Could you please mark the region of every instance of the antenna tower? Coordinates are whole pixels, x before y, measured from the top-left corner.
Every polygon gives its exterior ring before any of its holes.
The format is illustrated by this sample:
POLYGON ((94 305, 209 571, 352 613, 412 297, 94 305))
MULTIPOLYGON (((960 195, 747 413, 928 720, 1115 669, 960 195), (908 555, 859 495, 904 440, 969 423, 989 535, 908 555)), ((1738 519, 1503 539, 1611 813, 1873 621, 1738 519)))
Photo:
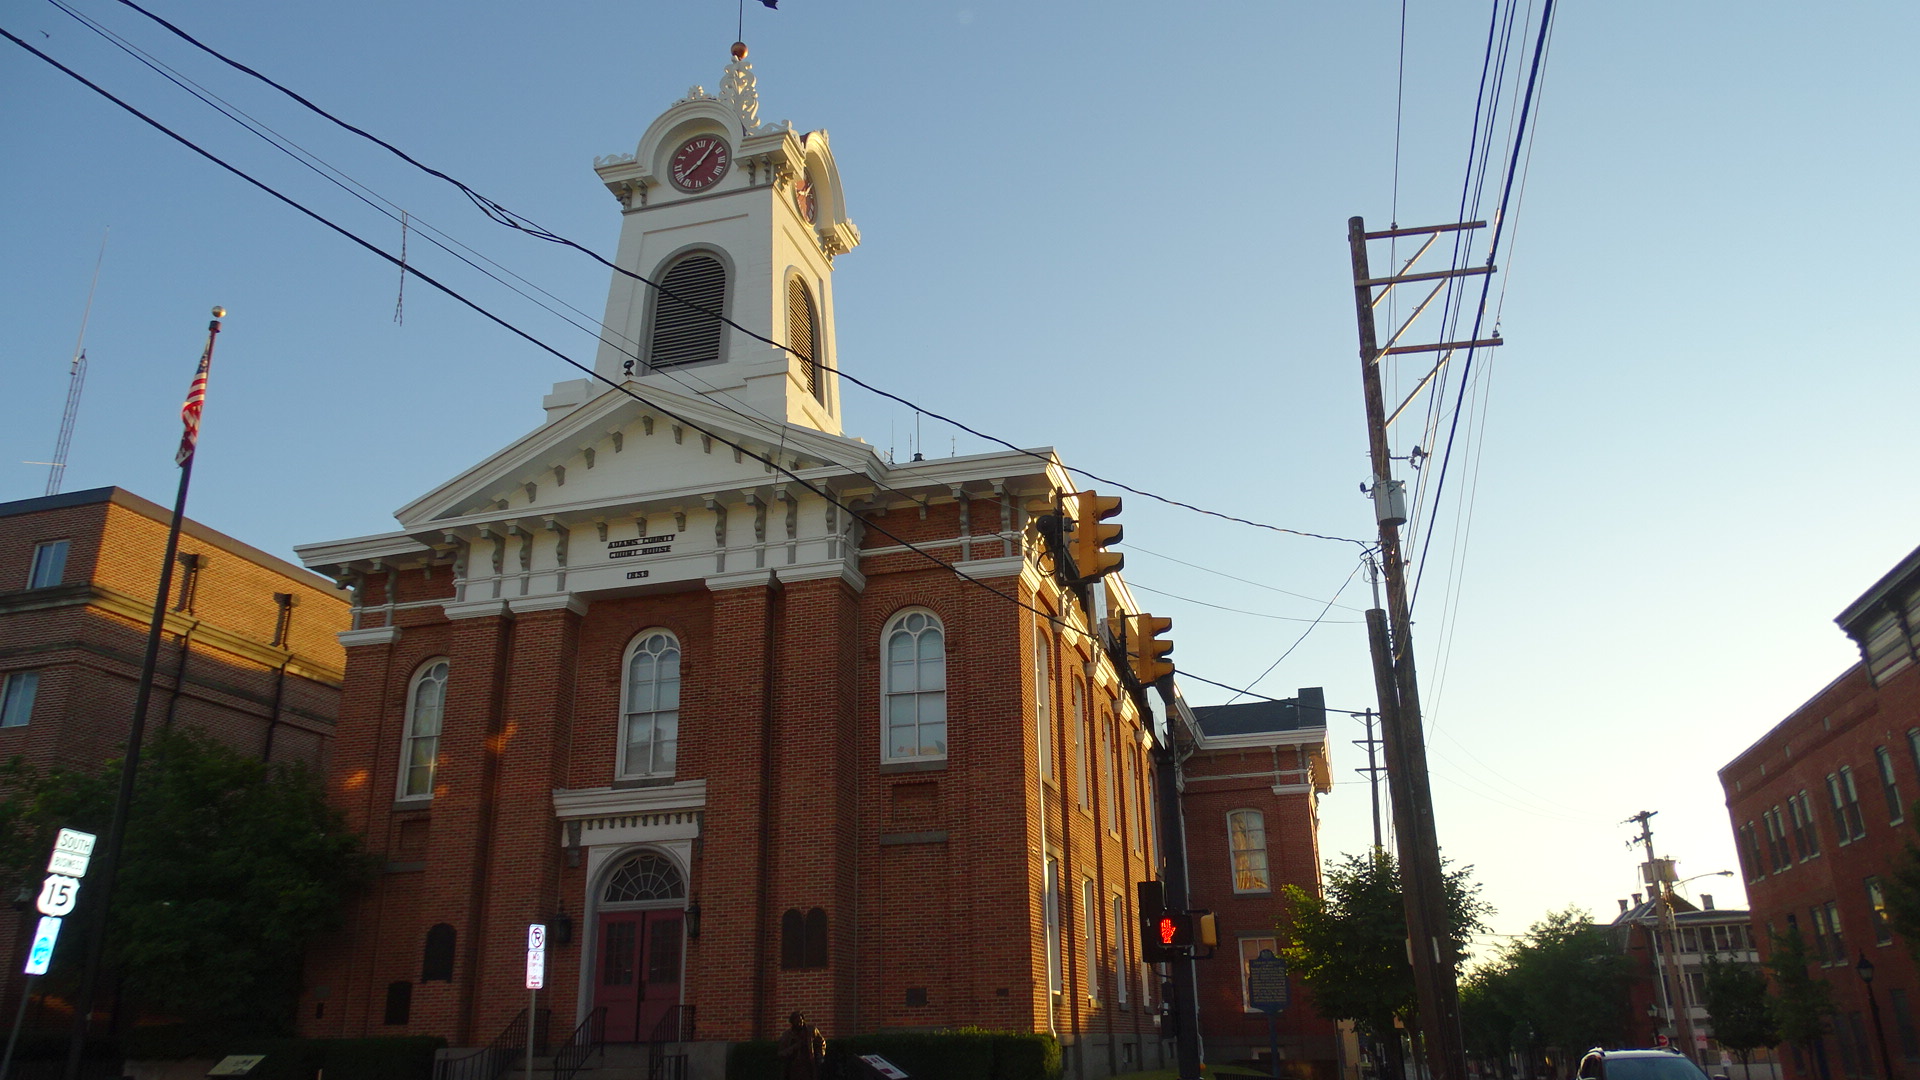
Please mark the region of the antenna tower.
POLYGON ((70 366, 70 384, 55 450, 51 461, 45 495, 58 495, 63 482, 69 448, 76 421, 87 369, 87 359, 83 344, 108 235, 103 233, 103 240, 90 287, 74 356, 70 366))

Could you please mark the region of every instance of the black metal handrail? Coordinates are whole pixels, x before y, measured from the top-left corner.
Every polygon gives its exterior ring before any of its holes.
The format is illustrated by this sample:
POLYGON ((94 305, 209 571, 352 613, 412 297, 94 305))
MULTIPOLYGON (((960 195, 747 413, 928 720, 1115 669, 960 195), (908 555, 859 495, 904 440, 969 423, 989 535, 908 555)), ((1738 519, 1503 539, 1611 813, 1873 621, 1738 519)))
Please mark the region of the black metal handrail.
POLYGON ((596 1052, 604 1055, 606 1007, 600 1006, 591 1010, 583 1021, 575 1028, 566 1045, 554 1056, 551 1080, 570 1080, 596 1052))
POLYGON ((668 1043, 687 1043, 695 1040, 695 1005, 673 1005, 662 1015, 647 1039, 650 1077, 654 1080, 685 1080, 688 1056, 684 1053, 670 1055, 665 1052, 668 1043))
POLYGON ((526 1050, 528 1033, 528 1010, 522 1009, 487 1047, 472 1051, 460 1057, 446 1057, 437 1061, 433 1080, 495 1080, 526 1050))

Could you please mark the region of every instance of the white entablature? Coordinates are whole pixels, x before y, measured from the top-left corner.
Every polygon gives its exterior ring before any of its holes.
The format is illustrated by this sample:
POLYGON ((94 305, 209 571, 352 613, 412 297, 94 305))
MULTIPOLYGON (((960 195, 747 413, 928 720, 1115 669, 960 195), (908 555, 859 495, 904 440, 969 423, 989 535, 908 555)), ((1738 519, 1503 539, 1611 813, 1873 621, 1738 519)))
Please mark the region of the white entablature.
MULTIPOLYGON (((605 317, 606 332, 595 362, 596 374, 718 398, 751 415, 837 434, 841 429, 831 278, 832 259, 858 246, 860 234, 846 214, 841 182, 824 130, 798 134, 789 123, 759 123, 757 86, 740 45, 717 98, 696 87, 650 124, 633 154, 596 158, 595 170, 623 207, 623 221, 605 317), (742 328, 712 326, 632 275, 686 294, 705 309, 714 296, 725 317, 742 328), (707 276, 694 275, 691 290, 669 283, 677 266, 700 255, 712 258, 726 278, 723 296, 707 276), (803 358, 808 343, 796 339, 795 308, 805 309, 816 368, 803 358)), ((562 383, 547 402, 551 414, 587 396, 562 383)))
POLYGON ((1067 476, 1047 449, 891 464, 863 442, 794 425, 743 432, 736 416, 711 400, 648 387, 645 403, 616 387, 531 433, 397 511, 398 532, 300 547, 306 565, 344 580, 430 566, 445 567, 455 582, 453 605, 478 614, 504 603, 518 610, 640 592, 749 584, 773 574, 786 581, 835 576, 863 589, 862 560, 903 550, 885 542, 863 544, 862 515, 910 512, 967 499, 958 534, 931 543, 938 558, 965 565, 1023 558, 1027 502, 1068 486, 1067 476))

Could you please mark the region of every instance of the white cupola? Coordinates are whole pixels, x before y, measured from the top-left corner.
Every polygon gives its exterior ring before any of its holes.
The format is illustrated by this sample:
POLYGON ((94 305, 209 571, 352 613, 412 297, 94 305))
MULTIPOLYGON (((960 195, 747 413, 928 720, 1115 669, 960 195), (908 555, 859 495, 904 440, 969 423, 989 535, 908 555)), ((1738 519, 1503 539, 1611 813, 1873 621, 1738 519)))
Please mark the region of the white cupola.
POLYGON ((623 224, 611 283, 596 373, 711 397, 750 415, 840 434, 841 420, 834 342, 831 273, 833 258, 858 246, 860 234, 846 214, 840 181, 824 130, 798 134, 789 122, 759 123, 756 81, 743 44, 735 43, 717 98, 694 86, 650 125, 633 154, 595 159, 596 172, 622 205, 623 224), (746 330, 786 347, 773 346, 710 316, 715 310, 746 330))

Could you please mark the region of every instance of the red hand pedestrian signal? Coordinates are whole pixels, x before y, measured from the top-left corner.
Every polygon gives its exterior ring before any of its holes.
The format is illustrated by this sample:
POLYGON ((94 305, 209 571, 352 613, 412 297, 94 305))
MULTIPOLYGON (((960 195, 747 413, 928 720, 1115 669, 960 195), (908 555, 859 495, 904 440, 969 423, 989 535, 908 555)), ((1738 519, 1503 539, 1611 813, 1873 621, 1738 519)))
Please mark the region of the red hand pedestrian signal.
POLYGON ((1170 915, 1164 915, 1159 919, 1157 928, 1161 945, 1170 946, 1174 943, 1178 930, 1178 926, 1174 918, 1170 915))

